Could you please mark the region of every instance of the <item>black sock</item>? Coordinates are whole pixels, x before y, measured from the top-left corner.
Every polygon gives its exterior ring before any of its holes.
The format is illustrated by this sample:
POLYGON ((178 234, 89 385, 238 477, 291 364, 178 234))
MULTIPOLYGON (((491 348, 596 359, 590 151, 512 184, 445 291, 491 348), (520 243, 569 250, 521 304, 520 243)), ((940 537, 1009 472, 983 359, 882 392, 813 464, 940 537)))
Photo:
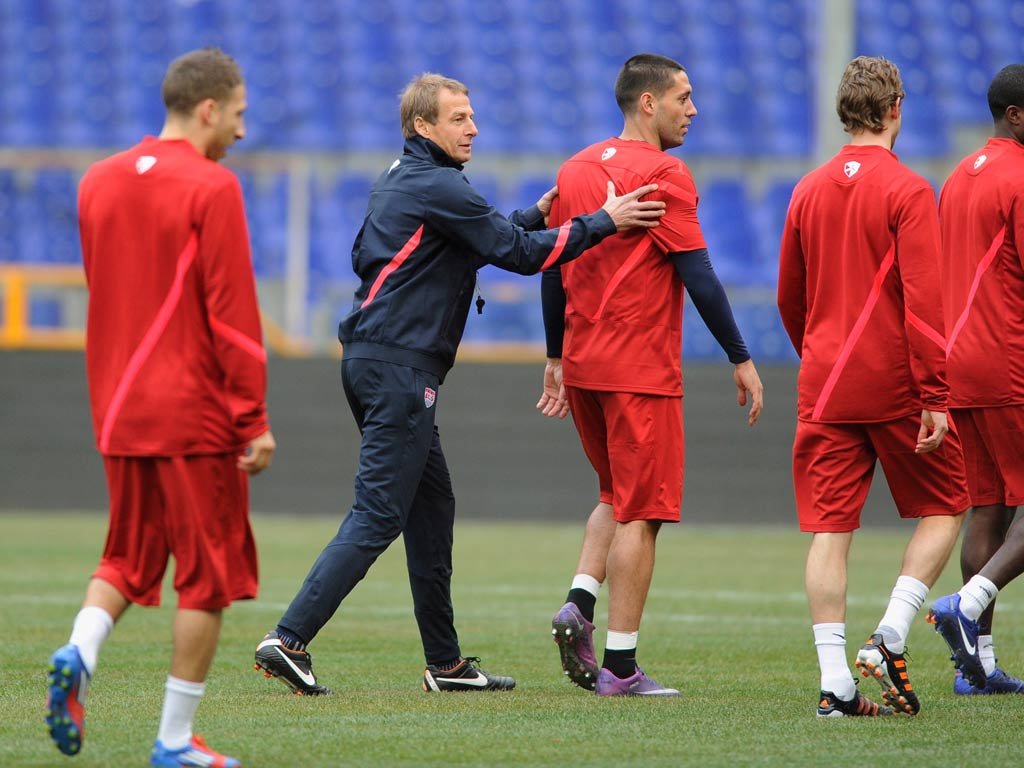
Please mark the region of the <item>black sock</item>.
POLYGON ((617 677, 621 679, 632 676, 636 670, 636 648, 631 649, 621 650, 605 649, 602 666, 610 671, 617 677))
POLYGON ((579 609, 582 614, 588 621, 593 622, 596 602, 597 597, 585 589, 579 588, 571 588, 565 601, 574 603, 579 609))
POLYGON ((294 651, 306 651, 306 644, 300 638, 289 630, 277 626, 276 631, 282 644, 287 648, 294 651))

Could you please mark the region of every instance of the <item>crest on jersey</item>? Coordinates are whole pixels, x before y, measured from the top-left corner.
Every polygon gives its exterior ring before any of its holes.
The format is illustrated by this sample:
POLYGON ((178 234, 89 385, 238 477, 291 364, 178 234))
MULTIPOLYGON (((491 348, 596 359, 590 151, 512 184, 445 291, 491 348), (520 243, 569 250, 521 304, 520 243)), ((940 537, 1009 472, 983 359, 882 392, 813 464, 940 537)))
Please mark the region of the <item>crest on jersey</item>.
POLYGON ((973 166, 976 171, 987 159, 986 155, 982 154, 975 161, 973 166))
POLYGON ((429 387, 424 388, 424 396, 423 396, 426 409, 434 405, 436 398, 436 391, 429 387))
POLYGON ((602 161, 606 160, 610 158, 615 155, 617 150, 612 147, 607 147, 602 153, 601 157, 602 161))
POLYGON ((144 155, 136 159, 135 167, 138 174, 141 175, 145 173, 149 170, 156 164, 157 160, 154 156, 144 155))
POLYGON ((859 170, 861 166, 860 162, 852 161, 847 161, 844 166, 844 172, 847 177, 853 177, 859 170))

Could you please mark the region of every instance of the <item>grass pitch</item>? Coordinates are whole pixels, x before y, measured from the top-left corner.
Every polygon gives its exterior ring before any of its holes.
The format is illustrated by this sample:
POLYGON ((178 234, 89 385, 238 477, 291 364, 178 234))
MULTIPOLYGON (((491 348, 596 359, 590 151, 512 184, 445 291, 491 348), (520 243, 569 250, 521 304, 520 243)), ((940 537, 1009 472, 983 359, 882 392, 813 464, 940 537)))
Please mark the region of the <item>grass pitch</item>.
MULTIPOLYGON (((660 537, 656 572, 640 637, 640 660, 652 676, 683 691, 680 700, 602 700, 571 685, 561 674, 548 623, 567 590, 582 533, 581 526, 459 522, 456 531, 454 601, 464 654, 482 656, 485 669, 517 677, 518 687, 511 693, 426 694, 419 688, 423 663, 399 542, 386 552, 311 646, 316 674, 337 693, 325 698, 300 698, 251 669, 254 646, 281 614, 339 520, 258 517, 255 522, 263 572, 260 598, 228 610, 219 651, 195 725, 214 748, 241 759, 244 766, 618 766, 965 765, 983 761, 987 768, 1020 764, 1024 696, 954 698, 947 648, 921 617, 912 629, 910 674, 924 705, 916 718, 818 720, 815 716, 818 676, 802 581, 807 537, 790 529, 665 527, 660 537)), ((43 722, 47 658, 67 637, 87 580, 102 548, 105 520, 100 514, 0 515, 0 616, 5 635, 0 676, 0 766, 146 766, 158 723, 168 661, 173 592, 165 585, 166 608, 129 610, 104 648, 89 694, 86 739, 81 755, 65 759, 48 740, 43 722)), ((851 560, 848 656, 875 627, 898 569, 909 527, 894 531, 864 530, 855 536, 851 560)), ((1003 668, 1024 674, 1024 612, 1019 585, 1011 585, 1000 598, 995 636, 1003 668)), ((932 592, 937 596, 958 588, 955 562, 932 592)), ((598 603, 598 646, 603 646, 605 595, 598 603)), ((877 685, 864 679, 860 688, 877 700, 877 685)))

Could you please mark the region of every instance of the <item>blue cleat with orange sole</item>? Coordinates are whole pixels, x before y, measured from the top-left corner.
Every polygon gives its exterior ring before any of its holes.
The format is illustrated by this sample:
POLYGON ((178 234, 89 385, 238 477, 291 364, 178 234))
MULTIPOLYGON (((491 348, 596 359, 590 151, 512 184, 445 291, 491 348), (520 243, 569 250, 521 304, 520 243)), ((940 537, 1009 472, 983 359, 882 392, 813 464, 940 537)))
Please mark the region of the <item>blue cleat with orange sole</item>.
POLYGON ((51 738, 62 753, 72 756, 78 754, 83 745, 85 720, 85 698, 90 678, 76 646, 69 644, 57 650, 52 656, 48 674, 49 691, 45 721, 51 738))

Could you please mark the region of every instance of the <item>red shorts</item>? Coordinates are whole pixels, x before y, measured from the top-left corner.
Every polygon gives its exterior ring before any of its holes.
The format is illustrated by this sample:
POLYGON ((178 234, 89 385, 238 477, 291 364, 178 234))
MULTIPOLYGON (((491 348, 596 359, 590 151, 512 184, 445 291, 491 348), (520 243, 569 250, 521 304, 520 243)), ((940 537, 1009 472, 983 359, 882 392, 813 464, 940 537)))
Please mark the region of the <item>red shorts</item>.
POLYGON ((110 500, 110 520, 107 540, 99 567, 93 575, 114 585, 128 600, 141 605, 159 605, 162 582, 170 554, 175 558, 174 587, 178 594, 178 608, 216 610, 226 607, 234 600, 256 597, 258 577, 256 550, 248 514, 248 484, 246 475, 236 467, 237 454, 217 455, 181 457, 104 457, 110 500))
POLYGON ((572 415, 586 455, 598 475, 601 501, 612 505, 615 520, 619 522, 642 520, 679 521, 684 472, 683 412, 681 398, 630 393, 587 390, 567 386, 566 391, 572 415))
POLYGON ((966 462, 969 494, 972 506, 1001 505, 1014 506, 1024 503, 1024 406, 1016 405, 1002 407, 954 409, 953 414, 962 441, 966 462))
POLYGON ((928 454, 914 453, 920 422, 920 414, 912 414, 892 421, 875 423, 822 423, 798 421, 793 451, 794 483, 800 530, 808 532, 848 532, 859 528, 861 511, 870 487, 876 461, 880 462, 900 518, 916 518, 934 515, 959 515, 969 506, 962 449, 957 432, 952 424, 940 447, 928 454))

